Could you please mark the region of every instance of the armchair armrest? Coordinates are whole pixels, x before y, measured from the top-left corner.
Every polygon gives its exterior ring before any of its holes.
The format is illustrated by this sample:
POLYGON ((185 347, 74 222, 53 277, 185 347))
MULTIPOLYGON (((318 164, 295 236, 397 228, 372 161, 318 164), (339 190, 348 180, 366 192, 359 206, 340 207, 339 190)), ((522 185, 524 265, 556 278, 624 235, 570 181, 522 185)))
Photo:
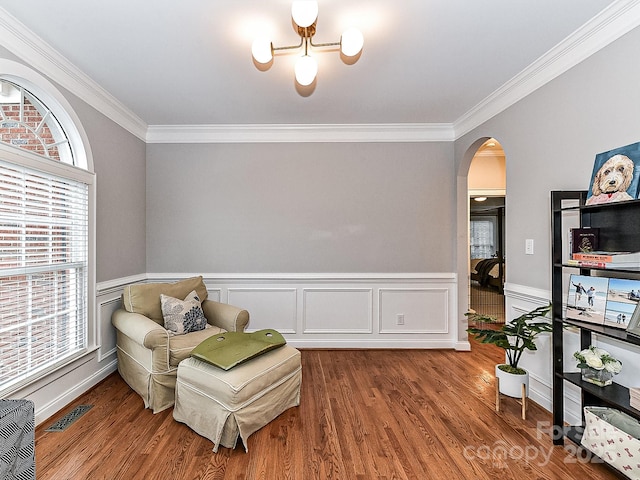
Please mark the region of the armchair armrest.
POLYGON ((144 315, 128 312, 123 309, 117 309, 112 316, 112 323, 115 328, 134 341, 146 348, 153 349, 161 346, 166 347, 168 343, 168 333, 162 326, 144 315))
POLYGON ((249 312, 236 306, 221 303, 211 300, 204 300, 202 304, 203 311, 209 323, 231 332, 243 332, 249 321, 249 312))

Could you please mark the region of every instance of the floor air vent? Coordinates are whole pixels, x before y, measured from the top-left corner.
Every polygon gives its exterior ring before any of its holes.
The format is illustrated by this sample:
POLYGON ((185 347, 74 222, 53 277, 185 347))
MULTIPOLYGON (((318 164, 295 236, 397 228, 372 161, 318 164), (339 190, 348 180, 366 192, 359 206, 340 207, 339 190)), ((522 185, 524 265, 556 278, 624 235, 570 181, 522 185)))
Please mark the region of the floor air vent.
POLYGON ((74 409, 56 422, 44 431, 51 432, 58 432, 63 431, 67 428, 74 422, 78 419, 85 413, 93 407, 93 405, 80 405, 74 409))

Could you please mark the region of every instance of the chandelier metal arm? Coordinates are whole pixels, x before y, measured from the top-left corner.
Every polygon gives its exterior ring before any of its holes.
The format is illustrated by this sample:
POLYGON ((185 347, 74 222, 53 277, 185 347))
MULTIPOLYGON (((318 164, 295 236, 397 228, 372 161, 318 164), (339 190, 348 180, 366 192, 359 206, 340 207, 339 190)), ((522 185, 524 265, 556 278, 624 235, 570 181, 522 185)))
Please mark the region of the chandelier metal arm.
POLYGON ((304 38, 302 36, 300 39, 300 43, 297 45, 286 46, 278 47, 273 47, 272 45, 272 50, 274 51, 287 50, 293 49, 297 49, 303 46, 304 42, 304 38))
POLYGON ((341 44, 341 42, 316 43, 313 42, 312 37, 300 37, 300 43, 296 45, 285 46, 277 47, 273 46, 272 49, 274 52, 277 51, 298 49, 305 45, 305 54, 307 53, 306 48, 305 41, 308 41, 308 45, 315 48, 332 47, 339 47, 341 44))
POLYGON ((312 38, 310 38, 309 41, 310 45, 315 48, 322 47, 340 46, 341 42, 320 43, 313 43, 312 38))

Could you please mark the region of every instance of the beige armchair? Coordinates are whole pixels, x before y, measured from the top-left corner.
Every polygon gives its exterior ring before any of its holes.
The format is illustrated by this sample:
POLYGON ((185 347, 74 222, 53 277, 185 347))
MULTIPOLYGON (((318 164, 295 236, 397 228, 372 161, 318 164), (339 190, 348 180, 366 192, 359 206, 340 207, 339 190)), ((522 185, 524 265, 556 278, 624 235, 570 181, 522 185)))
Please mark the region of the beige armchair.
POLYGON ((146 408, 150 408, 157 413, 170 407, 174 404, 177 367, 180 361, 188 357, 192 349, 207 338, 225 331, 243 331, 249 320, 249 312, 240 308, 206 299, 208 294, 201 276, 174 283, 149 283, 126 286, 122 296, 122 307, 112 314, 112 323, 116 329, 117 343, 118 371, 127 384, 142 397, 146 408), (160 299, 160 294, 182 299, 194 289, 202 301, 202 308, 210 328, 181 335, 173 335, 164 328, 160 299))

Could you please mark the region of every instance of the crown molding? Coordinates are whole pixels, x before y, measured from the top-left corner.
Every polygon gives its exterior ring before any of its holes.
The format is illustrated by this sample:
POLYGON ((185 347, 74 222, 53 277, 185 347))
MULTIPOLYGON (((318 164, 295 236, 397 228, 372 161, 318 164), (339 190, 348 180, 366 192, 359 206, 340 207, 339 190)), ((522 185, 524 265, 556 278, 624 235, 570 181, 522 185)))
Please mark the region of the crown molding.
POLYGON ((104 89, 5 10, 0 7, 0 44, 32 67, 37 69, 137 137, 144 141, 147 129, 146 123, 104 89))
POLYGON ((328 142, 336 143, 345 142, 449 142, 454 140, 453 124, 273 124, 248 124, 246 125, 150 125, 147 132, 146 143, 295 143, 328 142))
POLYGON ((534 62, 454 122, 454 135, 457 139, 484 123, 600 50, 640 25, 640 0, 617 0, 534 62))

